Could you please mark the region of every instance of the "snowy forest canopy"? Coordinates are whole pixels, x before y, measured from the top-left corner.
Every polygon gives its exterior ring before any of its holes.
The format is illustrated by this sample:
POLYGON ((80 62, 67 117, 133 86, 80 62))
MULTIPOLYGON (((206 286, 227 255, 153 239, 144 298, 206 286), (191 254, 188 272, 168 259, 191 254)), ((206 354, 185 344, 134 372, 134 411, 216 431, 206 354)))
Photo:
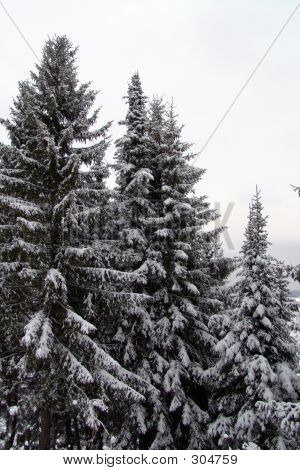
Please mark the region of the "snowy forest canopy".
POLYGON ((80 84, 77 77, 76 50, 68 39, 63 36, 49 39, 44 46, 42 59, 29 79, 19 84, 19 93, 13 103, 10 120, 1 120, 10 137, 10 145, 0 144, 0 333, 0 449, 100 449, 106 446, 116 449, 300 449, 299 314, 289 295, 289 276, 299 280, 299 270, 271 257, 268 251, 267 219, 264 214, 260 192, 256 191, 251 201, 243 245, 238 259, 225 258, 220 242, 221 228, 208 229, 209 223, 219 217, 204 194, 195 194, 194 187, 203 177, 205 170, 194 167, 190 143, 183 142, 175 108, 159 98, 148 100, 144 94, 138 72, 131 77, 126 97, 127 113, 122 123, 125 132, 116 142, 115 164, 109 166, 104 160, 111 122, 99 124, 100 109, 93 109, 97 93, 86 83, 80 84), (116 186, 112 190, 105 185, 112 168, 116 174, 116 186), (234 286, 226 281, 235 269, 238 275, 234 286))

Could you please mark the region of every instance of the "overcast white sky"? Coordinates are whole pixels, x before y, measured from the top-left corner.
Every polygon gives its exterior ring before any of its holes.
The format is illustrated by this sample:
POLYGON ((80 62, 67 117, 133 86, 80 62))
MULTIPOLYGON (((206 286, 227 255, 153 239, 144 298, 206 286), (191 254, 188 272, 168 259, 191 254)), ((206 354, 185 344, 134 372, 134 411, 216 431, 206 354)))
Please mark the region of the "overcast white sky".
MULTIPOLYGON (((34 50, 39 54, 45 40, 53 34, 65 34, 79 47, 78 60, 80 80, 92 81, 95 89, 101 89, 97 103, 102 106, 101 121, 114 120, 111 136, 116 137, 123 131, 116 123, 124 117, 126 109, 121 97, 126 93, 128 80, 135 70, 139 70, 145 93, 150 97, 155 94, 164 94, 167 99, 174 97, 181 122, 185 124, 184 137, 194 143, 194 151, 199 150, 242 85, 297 3, 296 0, 64 0, 2 0, 5 6, 34 50)), ((249 201, 257 183, 262 192, 265 211, 269 216, 269 229, 272 253, 289 262, 300 263, 300 200, 291 188, 291 184, 300 185, 299 163, 300 147, 300 8, 216 134, 199 159, 197 164, 207 169, 206 175, 197 188, 197 192, 208 194, 212 204, 219 203, 223 212, 231 201, 235 204, 228 222, 230 236, 236 249, 226 251, 235 255, 240 247, 246 222, 249 201)), ((0 91, 0 117, 7 117, 12 100, 16 94, 18 81, 26 78, 37 60, 0 6, 0 91)), ((7 141, 6 133, 0 129, 0 140, 7 141)), ((107 157, 112 157, 113 147, 107 157)))

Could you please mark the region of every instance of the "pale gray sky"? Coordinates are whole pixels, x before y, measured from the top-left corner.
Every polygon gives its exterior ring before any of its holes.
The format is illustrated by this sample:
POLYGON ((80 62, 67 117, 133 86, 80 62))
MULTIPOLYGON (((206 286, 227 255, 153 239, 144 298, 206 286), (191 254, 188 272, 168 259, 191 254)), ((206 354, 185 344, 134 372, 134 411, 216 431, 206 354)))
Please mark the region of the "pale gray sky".
MULTIPOLYGON (((101 121, 114 120, 111 136, 116 137, 123 131, 116 123, 124 117, 126 109, 121 97, 126 93, 127 83, 134 70, 139 70, 145 93, 150 97, 155 94, 164 94, 167 99, 174 98, 181 121, 185 124, 184 137, 193 142, 195 151, 199 150, 232 100, 291 12, 297 4, 296 0, 52 0, 2 0, 4 4, 34 50, 39 54, 45 40, 54 34, 65 34, 79 47, 78 60, 80 80, 93 82, 94 88, 99 89, 98 104, 102 106, 101 121)), ((226 252, 235 255, 240 247, 247 217, 249 201, 257 183, 262 192, 265 211, 269 216, 269 229, 272 253, 289 262, 300 263, 300 200, 289 186, 300 184, 299 160, 300 150, 300 8, 196 164, 208 169, 197 191, 208 194, 212 204, 219 203, 223 212, 231 201, 236 204, 228 221, 229 233, 235 248, 226 252)), ((18 81, 27 78, 36 60, 28 47, 0 7, 0 64, 0 117, 7 117, 12 100, 16 94, 18 81)), ((0 129, 0 140, 7 140, 5 132, 0 129)), ((111 147, 108 157, 114 152, 111 147)))

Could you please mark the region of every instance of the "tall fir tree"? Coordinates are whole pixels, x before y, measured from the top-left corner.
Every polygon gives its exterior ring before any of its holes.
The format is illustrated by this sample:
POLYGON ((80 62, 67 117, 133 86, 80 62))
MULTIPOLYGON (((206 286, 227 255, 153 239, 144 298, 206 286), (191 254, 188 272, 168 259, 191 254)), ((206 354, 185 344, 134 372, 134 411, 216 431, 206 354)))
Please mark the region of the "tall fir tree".
MULTIPOLYGON (((129 106, 128 117, 143 116, 143 126, 137 119, 134 133, 131 122, 127 120, 127 132, 118 144, 118 179, 120 191, 129 206, 136 202, 134 196, 124 188, 136 187, 136 174, 148 175, 139 191, 139 207, 135 214, 142 229, 138 241, 143 243, 132 245, 135 253, 142 253, 135 268, 146 278, 142 291, 151 298, 143 310, 138 312, 138 319, 133 319, 125 312, 122 333, 118 336, 126 351, 130 340, 130 360, 124 356, 128 368, 141 375, 159 391, 149 396, 146 405, 130 407, 119 436, 118 446, 125 448, 181 449, 192 448, 203 448, 207 445, 206 436, 206 425, 209 418, 207 412, 207 395, 202 385, 202 372, 209 362, 209 350, 216 341, 208 330, 209 307, 213 302, 210 295, 219 281, 213 277, 208 253, 212 248, 220 230, 204 230, 206 224, 216 218, 215 212, 210 209, 205 197, 196 197, 193 193, 194 186, 202 177, 204 170, 193 168, 189 163, 193 156, 188 151, 190 146, 181 141, 181 127, 177 124, 172 105, 166 115, 164 102, 160 99, 154 99, 150 105, 150 114, 147 119, 145 105, 141 106, 142 89, 138 86, 138 99, 132 100, 128 97, 129 106), (122 176, 124 165, 130 176, 129 181, 122 176), (147 327, 136 328, 142 320, 147 327), (133 163, 127 158, 131 155, 133 163)), ((137 78, 135 75, 129 89, 129 97, 137 78)), ((131 227, 136 234, 137 226, 131 227)))
POLYGON ((97 333, 91 317, 91 294, 94 288, 104 291, 111 282, 130 277, 104 265, 91 240, 84 242, 85 232, 103 212, 100 204, 107 198, 103 193, 103 181, 105 171, 101 162, 107 145, 108 124, 99 129, 92 129, 97 120, 98 110, 90 113, 96 97, 89 84, 79 85, 75 62, 76 50, 65 36, 48 40, 44 48, 41 62, 29 81, 20 83, 18 96, 11 111, 11 120, 3 122, 9 132, 11 146, 1 145, 2 164, 0 174, 1 184, 0 201, 1 211, 1 268, 2 288, 5 294, 1 315, 1 330, 6 336, 1 380, 5 382, 5 396, 14 397, 14 410, 20 414, 31 411, 29 423, 32 445, 36 445, 36 435, 40 426, 39 447, 45 450, 56 443, 58 420, 62 415, 68 428, 69 416, 76 416, 94 434, 101 426, 101 414, 105 413, 110 401, 109 394, 138 400, 142 397, 128 385, 131 379, 136 380, 117 364, 101 344, 101 332, 97 333), (83 162, 91 167, 89 175, 81 173, 83 162), (18 382, 14 391, 9 384, 18 382))
POLYGON ((222 228, 207 230, 207 224, 217 219, 217 214, 210 207, 206 196, 195 196, 195 186, 202 178, 205 170, 194 168, 190 163, 194 156, 189 150, 191 146, 181 140, 182 127, 178 125, 173 104, 168 107, 164 116, 164 124, 157 118, 162 104, 158 101, 152 105, 152 121, 158 124, 157 128, 152 124, 150 128, 150 138, 158 143, 160 148, 154 153, 152 162, 154 170, 154 194, 156 217, 150 219, 151 227, 151 247, 155 264, 150 263, 150 286, 153 299, 151 311, 155 322, 154 353, 151 358, 153 384, 160 390, 161 403, 156 405, 158 419, 154 428, 152 448, 194 449, 207 447, 206 426, 209 419, 207 411, 207 392, 203 386, 202 375, 204 370, 210 363, 211 348, 215 343, 215 339, 208 329, 208 322, 212 311, 217 312, 220 305, 215 291, 220 287, 222 275, 218 278, 214 269, 218 265, 226 264, 215 248, 222 228))
POLYGON ((275 269, 272 259, 268 255, 268 237, 266 229, 266 217, 264 217, 260 194, 257 190, 250 206, 250 210, 244 243, 242 247, 239 280, 236 286, 237 296, 230 318, 230 324, 224 337, 220 340, 215 348, 219 358, 215 366, 207 372, 214 391, 211 400, 211 408, 216 418, 209 428, 209 435, 212 439, 213 445, 219 448, 241 448, 242 444, 251 442, 263 449, 275 449, 293 446, 296 423, 297 405, 299 398, 299 379, 295 372, 295 348, 289 334, 290 310, 286 302, 286 292, 285 281, 278 277, 278 265, 275 269))
MULTIPOLYGON (((128 105, 128 109, 125 120, 120 122, 126 129, 125 134, 116 143, 116 171, 117 193, 116 200, 118 205, 117 230, 119 255, 114 259, 119 265, 136 273, 136 282, 130 286, 122 284, 119 288, 121 292, 130 288, 134 295, 129 304, 125 304, 119 310, 121 316, 116 325, 114 339, 116 346, 116 357, 124 367, 137 374, 149 383, 151 383, 147 369, 147 356, 151 351, 151 347, 153 335, 153 326, 148 306, 150 297, 146 287, 147 279, 146 272, 140 269, 146 260, 149 241, 147 233, 148 229, 147 220, 153 213, 153 204, 151 200, 151 192, 153 176, 150 164, 148 127, 147 99, 143 92, 139 75, 137 71, 131 78, 125 98, 128 105), (140 296, 141 301, 136 299, 136 293, 140 296)), ((147 432, 148 425, 146 421, 147 408, 147 402, 153 399, 153 390, 147 397, 146 403, 138 403, 126 410, 122 410, 126 419, 118 430, 118 438, 115 444, 118 448, 132 449, 149 447, 147 432)))

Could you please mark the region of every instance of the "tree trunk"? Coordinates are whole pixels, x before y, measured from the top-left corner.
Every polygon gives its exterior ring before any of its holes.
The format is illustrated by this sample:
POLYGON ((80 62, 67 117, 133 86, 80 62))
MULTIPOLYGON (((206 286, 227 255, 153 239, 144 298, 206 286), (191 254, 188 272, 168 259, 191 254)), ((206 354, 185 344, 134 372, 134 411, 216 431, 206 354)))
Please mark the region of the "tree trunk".
POLYGON ((23 438, 24 444, 24 448, 25 450, 29 450, 30 448, 31 436, 31 432, 30 428, 27 428, 24 433, 23 438))
POLYGON ((4 450, 10 450, 13 445, 16 432, 17 417, 15 416, 9 416, 8 423, 8 427, 7 425, 8 431, 8 436, 5 442, 4 448, 6 449, 4 450))
POLYGON ((102 450, 103 448, 103 430, 104 429, 100 428, 97 430, 95 442, 93 447, 97 450, 102 450))
POLYGON ((75 438, 76 446, 78 450, 81 450, 80 437, 80 435, 78 425, 77 417, 74 417, 74 424, 75 438))
POLYGON ((71 425, 71 420, 69 416, 67 415, 65 420, 66 438, 66 446, 65 444, 66 449, 73 449, 73 435, 71 425))
POLYGON ((44 405, 41 409, 41 415, 40 413, 41 421, 41 428, 39 438, 39 449, 42 450, 49 450, 50 448, 50 438, 51 422, 51 418, 50 409, 48 405, 44 405))
POLYGON ((8 406, 9 408, 7 418, 7 437, 5 441, 4 448, 6 450, 10 450, 13 445, 16 433, 17 425, 17 416, 14 412, 13 415, 10 410, 12 406, 17 406, 18 400, 17 391, 16 387, 12 387, 12 388, 8 396, 8 406))

